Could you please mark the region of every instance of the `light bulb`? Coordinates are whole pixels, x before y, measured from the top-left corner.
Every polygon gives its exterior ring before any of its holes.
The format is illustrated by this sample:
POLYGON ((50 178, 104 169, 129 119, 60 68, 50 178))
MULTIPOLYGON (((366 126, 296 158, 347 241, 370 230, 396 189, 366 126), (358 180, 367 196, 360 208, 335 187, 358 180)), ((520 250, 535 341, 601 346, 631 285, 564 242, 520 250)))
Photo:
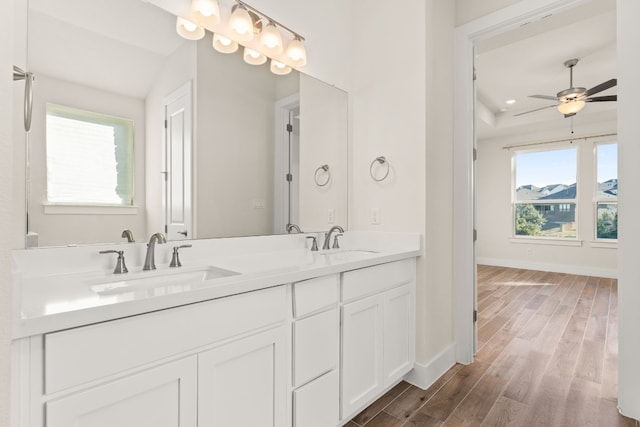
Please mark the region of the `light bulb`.
POLYGON ((179 35, 184 38, 188 40, 198 40, 204 37, 205 33, 204 29, 189 21, 178 16, 176 24, 176 30, 179 35))
POLYGON ((581 100, 569 100, 558 105, 558 111, 565 115, 571 114, 575 114, 583 109, 585 105, 585 101, 581 100))
POLYGON ((249 48, 245 47, 243 57, 245 62, 252 65, 259 65, 264 64, 267 60, 266 56, 259 53, 249 48))
POLYGON ((253 40, 254 35, 253 26, 253 22, 249 13, 243 6, 237 6, 231 15, 228 23, 230 30, 237 40, 245 42, 253 40))
POLYGON ((271 72, 277 75, 284 75, 288 74, 292 71, 291 67, 281 62, 274 59, 271 60, 270 68, 271 72))
POLYGON ((274 54, 280 54, 283 49, 283 45, 282 38, 280 32, 276 26, 270 21, 263 29, 260 38, 260 43, 269 53, 274 54))
POLYGON ((302 42, 297 36, 295 39, 290 42, 286 52, 287 57, 294 66, 302 66, 306 65, 307 58, 306 57, 306 51, 302 42))
POLYGON ((238 43, 216 33, 213 36, 212 44, 213 48, 219 52, 224 53, 235 53, 238 49, 238 43))
POLYGON ((219 23, 220 19, 220 12, 219 5, 217 0, 192 0, 191 7, 192 11, 200 13, 203 16, 209 18, 210 22, 215 24, 219 23))

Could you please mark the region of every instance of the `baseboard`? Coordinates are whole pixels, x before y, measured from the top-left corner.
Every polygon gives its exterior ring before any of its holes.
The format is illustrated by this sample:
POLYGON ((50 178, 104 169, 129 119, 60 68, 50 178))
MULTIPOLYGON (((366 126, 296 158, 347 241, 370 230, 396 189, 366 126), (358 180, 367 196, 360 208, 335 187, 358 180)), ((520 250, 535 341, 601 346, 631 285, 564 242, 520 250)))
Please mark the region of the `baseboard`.
POLYGON ((416 363, 413 370, 408 373, 404 379, 409 383, 424 390, 428 388, 450 368, 456 363, 455 356, 455 344, 451 344, 430 361, 428 364, 422 364, 416 363))
POLYGON ((617 279, 618 275, 617 269, 612 269, 583 266, 552 264, 540 263, 517 260, 477 257, 477 264, 504 267, 543 271, 598 277, 617 279))

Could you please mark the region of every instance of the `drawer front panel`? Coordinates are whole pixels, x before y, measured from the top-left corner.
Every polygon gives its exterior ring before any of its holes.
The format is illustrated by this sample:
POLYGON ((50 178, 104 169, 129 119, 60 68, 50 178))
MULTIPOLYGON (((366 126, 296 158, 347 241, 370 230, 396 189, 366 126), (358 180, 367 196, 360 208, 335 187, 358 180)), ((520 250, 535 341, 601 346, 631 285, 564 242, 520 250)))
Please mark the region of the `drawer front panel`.
POLYGON ((365 296, 374 294, 415 281, 416 271, 416 260, 414 258, 393 262, 351 271, 343 273, 342 284, 342 301, 345 302, 365 296))
POLYGON ((284 321, 286 317, 286 286, 272 288, 244 294, 107 322, 45 335, 45 391, 50 393, 91 381, 167 357, 194 349, 272 324, 284 321))
POLYGON ((295 322, 293 342, 294 346, 293 368, 294 388, 302 385, 328 371, 338 367, 339 351, 339 313, 337 307, 295 322))
POLYGON ((294 284, 294 317, 300 317, 318 310, 328 307, 337 303, 339 298, 338 293, 339 275, 330 275, 299 282, 294 284))
POLYGON ((339 377, 337 371, 333 371, 298 389, 293 392, 294 408, 294 427, 321 427, 334 426, 338 425, 339 411, 339 377))

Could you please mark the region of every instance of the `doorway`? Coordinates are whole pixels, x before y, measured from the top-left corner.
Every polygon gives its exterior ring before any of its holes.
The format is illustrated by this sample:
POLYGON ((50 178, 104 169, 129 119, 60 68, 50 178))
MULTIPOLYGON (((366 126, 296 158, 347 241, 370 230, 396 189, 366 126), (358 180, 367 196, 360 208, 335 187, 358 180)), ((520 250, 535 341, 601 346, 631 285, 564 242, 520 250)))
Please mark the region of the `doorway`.
POLYGON ((275 121, 274 125, 275 133, 274 139, 275 143, 274 151, 275 155, 274 164, 274 233, 281 234, 289 232, 288 226, 292 224, 299 225, 300 159, 300 98, 298 93, 277 101, 275 105, 275 121))

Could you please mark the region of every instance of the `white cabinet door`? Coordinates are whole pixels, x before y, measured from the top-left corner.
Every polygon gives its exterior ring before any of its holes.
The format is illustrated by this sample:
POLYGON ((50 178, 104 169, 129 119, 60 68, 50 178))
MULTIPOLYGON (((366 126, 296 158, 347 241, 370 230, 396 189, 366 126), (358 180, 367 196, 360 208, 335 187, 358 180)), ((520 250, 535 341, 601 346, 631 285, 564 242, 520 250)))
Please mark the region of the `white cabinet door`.
POLYGON ((115 381, 48 402, 46 406, 46 427, 56 427, 193 427, 197 427, 197 358, 192 356, 131 375, 115 381))
POLYGON ((334 427, 338 425, 339 409, 339 401, 337 397, 339 393, 339 378, 338 371, 334 370, 318 378, 293 392, 294 408, 294 427, 334 427))
POLYGON ((342 392, 341 419, 348 419, 358 411, 366 403, 383 389, 383 315, 384 299, 382 293, 347 304, 342 307, 342 379, 341 388, 342 392))
POLYGON ((286 425, 286 362, 286 333, 283 326, 226 344, 198 355, 198 421, 200 426, 213 427, 281 427, 286 425))
POLYGON ((415 360, 415 309, 414 286, 406 285, 384 293, 384 384, 385 388, 401 378, 413 368, 415 360))

